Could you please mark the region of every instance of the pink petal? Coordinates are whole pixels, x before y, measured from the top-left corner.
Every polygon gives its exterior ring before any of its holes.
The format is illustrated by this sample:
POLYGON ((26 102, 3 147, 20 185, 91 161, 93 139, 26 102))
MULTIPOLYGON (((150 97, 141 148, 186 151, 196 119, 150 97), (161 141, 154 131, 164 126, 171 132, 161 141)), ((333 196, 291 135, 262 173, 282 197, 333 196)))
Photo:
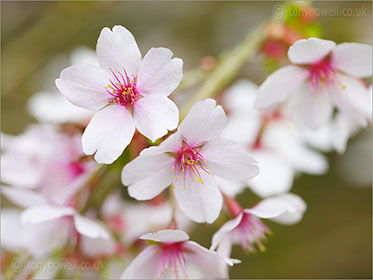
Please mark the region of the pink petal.
POLYGON ((290 61, 295 64, 311 64, 317 62, 323 58, 331 52, 335 47, 336 43, 332 41, 315 38, 310 38, 308 39, 302 39, 297 41, 289 48, 288 55, 290 61))
POLYGON ((195 103, 185 118, 180 125, 178 130, 187 141, 189 145, 196 146, 204 142, 217 137, 223 130, 226 126, 228 122, 224 111, 220 105, 216 106, 215 100, 209 98, 195 103))
POLYGON ((130 142, 135 131, 135 125, 131 115, 130 114, 127 109, 119 105, 109 105, 109 106, 96 113, 91 120, 84 132, 82 138, 82 145, 84 153, 88 155, 94 154, 96 151, 95 158, 98 163, 103 163, 110 164, 119 157, 130 142))
POLYGON ((183 214, 193 221, 200 223, 204 222, 213 223, 219 215, 222 205, 222 197, 219 189, 213 177, 202 172, 201 173, 202 184, 196 181, 193 182, 189 181, 184 190, 183 178, 179 179, 174 190, 175 197, 178 205, 183 214))
POLYGON ((305 81, 309 75, 308 71, 306 68, 290 65, 281 68, 267 77, 267 78, 260 87, 258 93, 258 97, 256 101, 256 106, 259 108, 268 108, 276 104, 280 103, 289 99, 292 95, 296 94, 299 88, 305 81))
POLYGON ((95 66, 87 64, 76 64, 63 70, 60 75, 60 78, 56 80, 56 86, 65 97, 72 103, 77 106, 92 110, 98 110, 106 105, 106 101, 111 97, 106 91, 105 88, 108 84, 111 77, 109 73, 95 66))
POLYGON ((179 112, 177 106, 168 98, 162 95, 156 94, 158 95, 150 95, 140 99, 135 103, 134 110, 134 120, 135 120, 137 129, 145 136, 154 142, 154 141, 168 133, 168 130, 173 130, 177 127, 179 120, 179 112))
POLYGON ((341 43, 335 48, 332 53, 332 65, 337 69, 345 73, 355 77, 365 78, 366 77, 372 76, 372 45, 353 43, 341 43))
POLYGON ((161 230, 155 233, 148 233, 141 236, 139 238, 143 240, 149 240, 157 242, 168 243, 182 242, 188 240, 189 238, 188 234, 181 230, 161 230))
POLYGON ((139 67, 138 74, 138 81, 137 86, 141 94, 161 94, 167 96, 174 91, 182 79, 183 75, 182 71, 183 61, 178 58, 171 59, 173 53, 169 49, 163 48, 151 48, 145 56, 139 67))
POLYGON ((237 181, 247 181, 259 174, 259 169, 256 162, 240 144, 224 138, 219 138, 208 142, 203 146, 200 152, 206 160, 206 165, 213 174, 228 180, 237 181))
POLYGON ((129 75, 137 75, 137 71, 141 61, 141 54, 134 37, 127 29, 122 26, 117 25, 114 26, 112 32, 108 27, 103 28, 97 42, 96 50, 98 58, 99 63, 102 68, 108 71, 110 66, 114 71, 122 71, 123 66, 129 75))

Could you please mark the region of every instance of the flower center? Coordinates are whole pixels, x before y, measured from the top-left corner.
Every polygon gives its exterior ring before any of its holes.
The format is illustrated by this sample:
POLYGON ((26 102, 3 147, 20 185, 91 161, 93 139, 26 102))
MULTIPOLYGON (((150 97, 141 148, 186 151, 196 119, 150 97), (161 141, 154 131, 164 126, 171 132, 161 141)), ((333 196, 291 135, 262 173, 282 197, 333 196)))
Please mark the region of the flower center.
POLYGON ((183 279, 184 278, 188 278, 186 264, 183 252, 183 242, 179 242, 175 243, 166 243, 161 245, 162 252, 160 258, 158 266, 158 276, 162 276, 166 273, 170 276, 170 274, 174 274, 175 278, 179 278, 179 274, 181 271, 184 275, 183 279))
POLYGON ((315 63, 309 68, 310 76, 310 85, 312 90, 317 90, 322 88, 326 85, 334 84, 338 82, 336 78, 336 73, 331 64, 330 58, 328 57, 315 63))
POLYGON ((270 230, 261 220, 254 216, 250 214, 244 212, 242 219, 239 225, 237 226, 236 231, 242 246, 244 249, 250 252, 255 253, 256 249, 255 248, 255 244, 259 249, 261 251, 265 251, 265 247, 261 241, 266 239, 266 234, 271 234, 270 230))
POLYGON ((122 67, 123 73, 119 71, 116 73, 110 68, 109 68, 115 79, 116 80, 109 79, 110 83, 105 88, 106 92, 111 95, 110 99, 106 100, 107 103, 115 103, 122 106, 129 106, 135 104, 133 103, 141 97, 136 87, 136 76, 129 77, 124 67, 122 67))
POLYGON ((183 147, 177 152, 174 163, 171 170, 172 174, 170 177, 174 179, 172 187, 175 188, 176 183, 182 175, 184 183, 184 190, 186 187, 186 182, 189 177, 193 183, 196 179, 196 181, 202 184, 205 184, 202 180, 201 173, 202 171, 208 174, 210 174, 206 165, 206 161, 202 155, 197 151, 196 147, 192 147, 184 143, 183 142, 183 147))

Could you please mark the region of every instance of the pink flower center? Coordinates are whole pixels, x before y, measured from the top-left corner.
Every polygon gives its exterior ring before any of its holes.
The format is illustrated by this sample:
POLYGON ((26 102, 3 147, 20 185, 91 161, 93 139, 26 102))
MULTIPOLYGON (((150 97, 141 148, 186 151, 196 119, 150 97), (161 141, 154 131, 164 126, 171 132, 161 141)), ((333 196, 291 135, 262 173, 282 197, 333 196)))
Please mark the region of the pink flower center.
POLYGON ((105 102, 109 103, 115 103, 122 106, 130 106, 134 104, 140 97, 139 93, 136 86, 136 78, 133 74, 131 78, 127 75, 127 73, 123 66, 123 73, 119 71, 116 73, 110 68, 109 68, 113 75, 116 80, 109 79, 110 83, 105 88, 107 92, 112 97, 105 102))
POLYGON ((317 62, 310 66, 309 70, 310 76, 310 83, 311 89, 316 91, 317 90, 322 88, 326 85, 330 85, 333 84, 338 83, 336 76, 335 78, 336 73, 331 64, 330 58, 328 57, 317 62))
POLYGON ((248 251, 254 253, 256 250, 255 245, 262 251, 266 251, 262 241, 266 239, 266 234, 271 234, 270 230, 261 220, 254 216, 250 214, 243 212, 243 216, 240 224, 236 227, 235 231, 237 234, 243 248, 248 251))
POLYGON ((186 264, 184 256, 183 247, 184 242, 179 242, 175 243, 165 243, 160 246, 161 250, 160 261, 159 259, 157 275, 162 277, 166 272, 170 276, 175 275, 175 278, 179 278, 179 272, 184 273, 183 278, 188 278, 186 264))
POLYGON ((198 152, 196 147, 192 147, 184 143, 183 144, 182 148, 177 152, 174 163, 171 170, 172 174, 171 176, 174 180, 172 186, 175 188, 176 183, 179 179, 181 175, 184 183, 184 190, 186 187, 186 182, 189 178, 192 182, 196 181, 204 185, 201 174, 202 171, 208 174, 210 174, 206 165, 206 161, 202 155, 198 152))
POLYGON ((85 172, 85 168, 83 163, 79 161, 73 161, 75 162, 71 162, 68 166, 69 172, 71 176, 73 179, 77 177, 85 172))

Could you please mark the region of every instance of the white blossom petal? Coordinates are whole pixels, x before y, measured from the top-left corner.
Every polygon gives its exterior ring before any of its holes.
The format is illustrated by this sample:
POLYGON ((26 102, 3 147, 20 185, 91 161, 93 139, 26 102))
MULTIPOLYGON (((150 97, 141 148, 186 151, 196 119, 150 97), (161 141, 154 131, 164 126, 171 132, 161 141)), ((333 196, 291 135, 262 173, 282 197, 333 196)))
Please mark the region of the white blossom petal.
POLYGON ((56 85, 60 92, 72 103, 77 106, 92 110, 98 110, 106 105, 106 100, 110 99, 111 96, 106 92, 105 88, 108 84, 111 77, 109 73, 103 70, 98 67, 87 64, 75 64, 61 71, 60 78, 56 80, 56 85))
POLYGON ((79 244, 81 252, 86 256, 92 258, 101 258, 105 256, 111 256, 115 253, 116 247, 115 241, 112 239, 105 239, 101 237, 97 238, 92 238, 82 235, 79 244))
POLYGON ((153 279, 157 277, 158 268, 160 253, 161 255, 161 250, 156 246, 149 246, 142 251, 130 264, 126 269, 122 275, 120 279, 153 279))
POLYGON ((208 142, 203 146, 200 152, 206 160, 206 164, 211 171, 216 175, 225 179, 235 181, 247 181, 259 174, 259 169, 256 162, 241 145, 230 140, 222 138, 219 138, 208 142))
POLYGON ((103 28, 97 42, 96 50, 98 58, 99 63, 102 68, 108 71, 110 66, 114 71, 122 71, 123 66, 129 75, 136 75, 141 61, 141 54, 134 37, 127 29, 122 26, 114 25, 112 32, 108 27, 103 28))
MULTIPOLYGON (((210 250, 214 250, 219 246, 221 242, 228 237, 227 235, 231 232, 239 225, 242 220, 243 215, 241 212, 238 216, 231 220, 230 220, 227 222, 213 235, 212 240, 212 244, 210 250)), ((228 257, 230 256, 225 256, 228 257)))
POLYGON ((179 126, 178 130, 181 134, 187 141, 189 145, 196 146, 204 142, 212 139, 217 137, 223 130, 226 126, 228 122, 225 114, 223 109, 220 105, 216 106, 215 100, 209 98, 195 103, 191 109, 188 114, 179 126))
POLYGON ((343 75, 339 75, 338 78, 343 87, 337 86, 331 88, 332 95, 333 95, 336 105, 341 111, 352 119, 359 123, 363 126, 372 117, 371 112, 372 105, 370 101, 370 95, 364 84, 360 81, 356 79, 343 75))
POLYGON ((145 200, 153 198, 170 185, 172 181, 171 176, 171 170, 174 159, 170 156, 165 154, 157 154, 159 155, 145 156, 139 156, 124 167, 122 171, 122 183, 129 187, 128 191, 131 197, 133 197, 139 200, 145 200))
POLYGON ((74 217, 74 221, 76 229, 79 233, 87 237, 92 238, 97 238, 110 239, 110 235, 109 233, 101 222, 83 216, 76 213, 75 213, 74 217))
POLYGON ((372 54, 373 50, 371 45, 355 43, 341 43, 335 48, 332 53, 332 66, 341 71, 354 77, 358 77, 363 78, 367 77, 372 76, 372 54))
POLYGON ((155 155, 163 153, 175 153, 179 150, 182 145, 181 133, 177 132, 175 133, 174 133, 168 137, 162 142, 157 146, 153 146, 145 149, 141 151, 140 155, 148 156, 149 155, 155 155))
POLYGON ((314 92, 312 92, 306 83, 303 87, 299 88, 299 91, 293 97, 290 101, 290 112, 294 120, 300 124, 312 129, 315 129, 320 127, 328 121, 331 117, 333 110, 333 105, 330 96, 326 90, 314 92))
POLYGON ((154 142, 154 141, 168 133, 168 130, 173 130, 177 127, 179 120, 179 112, 177 107, 174 102, 165 96, 157 94, 158 95, 150 95, 140 99, 135 103, 134 110, 134 119, 136 123, 136 126, 139 132, 154 142))
POLYGON ((38 205, 28 208, 22 212, 21 216, 21 220, 22 224, 31 223, 42 223, 48 221, 57 219, 65 216, 69 216, 74 215, 75 211, 74 209, 70 207, 60 206, 54 206, 46 204, 42 205, 38 205))
POLYGON ((155 233, 148 233, 143 235, 138 238, 144 240, 149 240, 157 242, 168 243, 172 243, 185 241, 189 239, 189 235, 183 231, 181 230, 161 230, 155 233))
POLYGON ((130 142, 135 131, 135 125, 132 117, 125 107, 118 105, 110 105, 95 114, 86 128, 82 137, 82 145, 84 153, 88 155, 94 154, 96 151, 95 158, 98 163, 103 163, 110 164, 119 157, 130 142))
POLYGON ((254 191, 258 196, 265 197, 273 195, 286 192, 290 190, 292 186, 294 175, 294 168, 288 163, 286 159, 282 158, 273 151, 260 150, 255 152, 253 150, 252 154, 257 160, 260 171, 258 175, 248 182, 250 189, 254 191))
POLYGON ((178 205, 183 214, 193 221, 200 223, 204 222, 213 223, 219 215, 222 205, 222 197, 216 182, 212 176, 201 172, 201 177, 203 184, 199 183, 195 179, 193 183, 189 180, 184 190, 183 178, 179 179, 176 183, 174 190, 175 197, 178 205))
POLYGON ((269 198, 269 199, 276 200, 280 203, 284 203, 289 205, 287 211, 280 215, 270 219, 278 223, 286 225, 291 225, 299 222, 303 217, 303 215, 307 208, 307 206, 303 199, 297 195, 291 193, 287 193, 285 194, 279 195, 276 197, 269 198))
POLYGON ((223 258, 215 252, 207 249, 192 241, 186 241, 184 247, 186 251, 184 255, 188 266, 188 278, 193 279, 221 279, 226 277, 225 272, 225 268, 227 264, 223 258))
POLYGON ((8 199, 13 203, 21 207, 25 208, 41 204, 45 204, 46 203, 46 199, 39 193, 26 189, 19 188, 13 187, 1 186, 1 193, 8 199))
POLYGON ((307 39, 302 39, 297 41, 289 48, 288 52, 288 56, 290 61, 295 64, 311 64, 317 62, 323 58, 331 52, 335 47, 336 43, 332 41, 315 38, 311 38, 307 39))
POLYGON ((260 87, 258 93, 258 97, 256 101, 256 107, 261 108, 268 108, 274 105, 282 102, 286 100, 298 92, 299 88, 304 84, 306 80, 309 76, 308 70, 305 68, 297 66, 290 65, 281 68, 267 77, 267 78, 260 87))
POLYGON ((173 54, 169 49, 163 48, 151 48, 144 57, 139 67, 138 74, 137 88, 141 94, 161 94, 167 96, 173 92, 179 84, 182 79, 183 75, 182 71, 183 61, 178 58, 171 59, 173 54))

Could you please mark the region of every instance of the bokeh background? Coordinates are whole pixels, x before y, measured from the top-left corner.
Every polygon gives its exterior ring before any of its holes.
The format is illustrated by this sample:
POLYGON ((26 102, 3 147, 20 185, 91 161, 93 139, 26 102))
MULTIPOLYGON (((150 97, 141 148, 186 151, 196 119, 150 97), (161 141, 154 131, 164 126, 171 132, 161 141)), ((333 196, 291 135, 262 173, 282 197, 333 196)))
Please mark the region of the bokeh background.
MULTIPOLYGON (((28 124, 36 122, 27 111, 27 103, 30 96, 41 90, 50 90, 54 88, 54 80, 58 77, 60 70, 69 65, 69 55, 75 47, 84 46, 94 49, 99 33, 103 27, 121 24, 134 34, 143 54, 151 47, 163 46, 171 49, 177 57, 184 58, 184 71, 198 67, 203 56, 216 56, 238 43, 247 33, 272 16, 274 9, 280 2, 84 2, 41 2, 1 1, 1 91, 1 121, 2 131, 9 134, 22 133, 28 124)), ((266 244, 267 252, 246 256, 238 246, 233 251, 233 256, 242 260, 241 264, 231 268, 231 278, 372 278, 372 160, 371 129, 366 129, 351 139, 345 155, 329 154, 330 170, 326 175, 320 176, 303 175, 295 180, 293 192, 302 196, 309 206, 301 223, 288 227, 267 222, 274 234, 266 244)), ((323 31, 321 37, 339 42, 350 41, 372 44, 372 2, 331 2, 323 1, 312 4, 325 13, 318 18, 323 31), (364 12, 346 16, 337 13, 345 8, 364 12)), ((199 225, 191 235, 194 240, 209 248, 212 234, 217 230, 216 226, 199 225)), ((266 72, 258 58, 249 65, 241 75, 258 83, 264 80, 266 72)), ((259 199, 248 191, 237 198, 243 205, 248 206, 259 199)), ((2 197, 3 206, 9 203, 2 197)))

